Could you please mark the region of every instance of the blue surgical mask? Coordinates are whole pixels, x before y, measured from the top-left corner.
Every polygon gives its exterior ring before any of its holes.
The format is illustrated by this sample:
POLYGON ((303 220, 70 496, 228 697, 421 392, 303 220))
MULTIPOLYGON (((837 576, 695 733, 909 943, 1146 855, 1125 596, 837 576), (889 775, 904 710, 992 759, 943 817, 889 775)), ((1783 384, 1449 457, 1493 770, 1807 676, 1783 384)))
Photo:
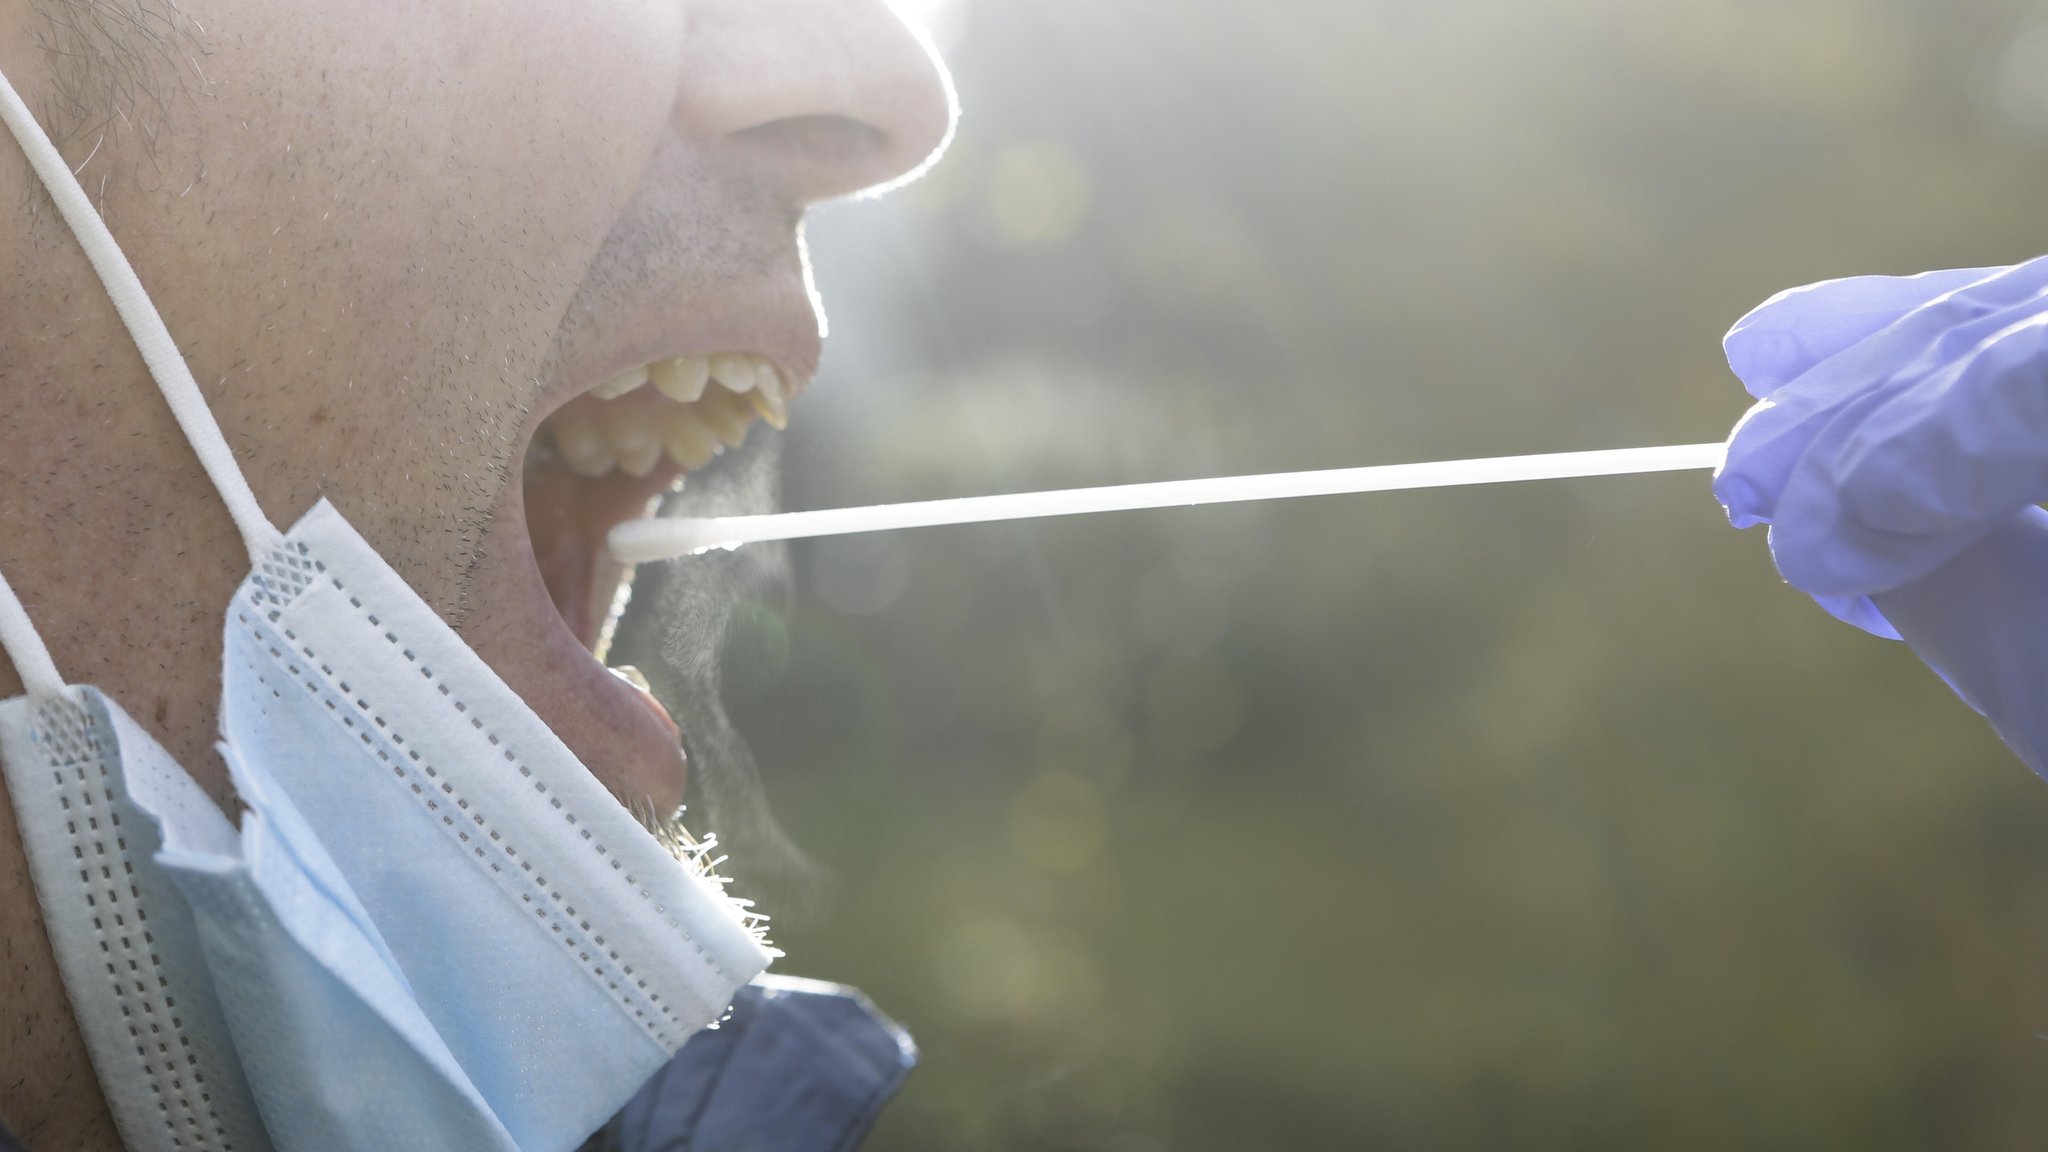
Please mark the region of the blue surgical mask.
POLYGON ((121 1133, 131 1149, 568 1150, 597 1128, 769 962, 753 920, 693 859, 672 854, 606 791, 551 731, 324 500, 284 533, 263 515, 152 304, 54 148, 1 75, 0 111, 90 258, 244 538, 252 569, 226 609, 221 749, 246 810, 238 831, 119 706, 92 688, 65 685, 13 594, 0 581, 0 638, 30 691, 0 706, 0 756, 67 991, 121 1133))

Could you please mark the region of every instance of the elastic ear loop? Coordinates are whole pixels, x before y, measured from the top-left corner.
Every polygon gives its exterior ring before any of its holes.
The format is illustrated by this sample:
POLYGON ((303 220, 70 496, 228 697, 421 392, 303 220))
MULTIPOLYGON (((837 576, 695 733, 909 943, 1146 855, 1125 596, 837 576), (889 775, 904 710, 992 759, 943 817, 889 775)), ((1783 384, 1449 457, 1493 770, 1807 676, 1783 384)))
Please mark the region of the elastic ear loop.
POLYGON ((12 662, 29 695, 38 698, 62 696, 67 689, 42 638, 33 626, 22 603, 4 577, 0 573, 0 647, 12 662))
POLYGON ((260 566, 282 542, 282 536, 263 513, 175 343, 135 273, 72 172, 9 81, 0 72, 0 119, 8 126, 92 264, 180 426, 239 529, 254 566, 260 566))

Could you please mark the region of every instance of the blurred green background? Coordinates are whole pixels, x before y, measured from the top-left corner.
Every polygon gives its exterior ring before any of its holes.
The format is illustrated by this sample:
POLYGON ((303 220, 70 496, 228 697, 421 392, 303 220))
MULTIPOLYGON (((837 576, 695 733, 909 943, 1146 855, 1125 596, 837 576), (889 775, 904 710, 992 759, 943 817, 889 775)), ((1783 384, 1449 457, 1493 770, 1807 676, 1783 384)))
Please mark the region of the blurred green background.
MULTIPOLYGON (((884 1152, 1418 1148, 2041 1148, 2048 1137, 2048 791, 1906 651, 1837 624, 1775 578, 1760 534, 1732 532, 1697 473, 947 529, 794 547, 795 601, 742 612, 729 649, 727 696, 781 818, 827 879, 780 923, 787 970, 858 983, 919 1037, 925 1062, 871 1141, 884 1152)), ((2048 8, 1998 0, 1657 0, 922 0, 965 106, 957 145, 933 175, 891 200, 827 209, 810 234, 834 329, 827 371, 785 440, 789 508, 1205 475, 1720 439, 1747 403, 1719 356, 1720 333, 1772 291, 1828 276, 2017 262, 2048 247, 2048 8)))

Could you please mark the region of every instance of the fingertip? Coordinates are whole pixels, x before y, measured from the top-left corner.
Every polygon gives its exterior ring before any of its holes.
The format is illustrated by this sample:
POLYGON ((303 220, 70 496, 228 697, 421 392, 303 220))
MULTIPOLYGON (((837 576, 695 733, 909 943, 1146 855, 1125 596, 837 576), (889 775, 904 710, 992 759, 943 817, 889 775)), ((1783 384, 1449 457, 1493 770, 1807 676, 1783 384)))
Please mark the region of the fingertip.
POLYGON ((1773 328, 1743 327, 1739 325, 1728 333, 1723 342, 1724 353, 1731 369, 1752 396, 1762 398, 1796 378, 1809 366, 1802 343, 1793 332, 1773 328))
POLYGON ((1740 530, 1769 522, 1769 506, 1761 491, 1741 472, 1728 470, 1725 465, 1723 470, 1715 475, 1712 484, 1713 496, 1722 506, 1732 526, 1740 530))

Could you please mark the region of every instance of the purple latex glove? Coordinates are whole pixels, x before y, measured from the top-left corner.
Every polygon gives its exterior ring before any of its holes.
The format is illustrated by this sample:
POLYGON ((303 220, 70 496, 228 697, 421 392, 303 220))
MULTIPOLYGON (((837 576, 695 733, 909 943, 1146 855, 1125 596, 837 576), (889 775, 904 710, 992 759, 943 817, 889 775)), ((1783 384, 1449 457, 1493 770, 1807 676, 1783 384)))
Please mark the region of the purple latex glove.
POLYGON ((1770 523, 1770 547, 1781 574, 1840 618, 1887 638, 1905 638, 2038 771, 2044 771, 2048 714, 2048 518, 2031 507, 2048 497, 2048 257, 2015 266, 1833 281, 1782 293, 1740 321, 1725 340, 1730 364, 1759 401, 1735 428, 1714 490, 1737 527, 1770 523))

